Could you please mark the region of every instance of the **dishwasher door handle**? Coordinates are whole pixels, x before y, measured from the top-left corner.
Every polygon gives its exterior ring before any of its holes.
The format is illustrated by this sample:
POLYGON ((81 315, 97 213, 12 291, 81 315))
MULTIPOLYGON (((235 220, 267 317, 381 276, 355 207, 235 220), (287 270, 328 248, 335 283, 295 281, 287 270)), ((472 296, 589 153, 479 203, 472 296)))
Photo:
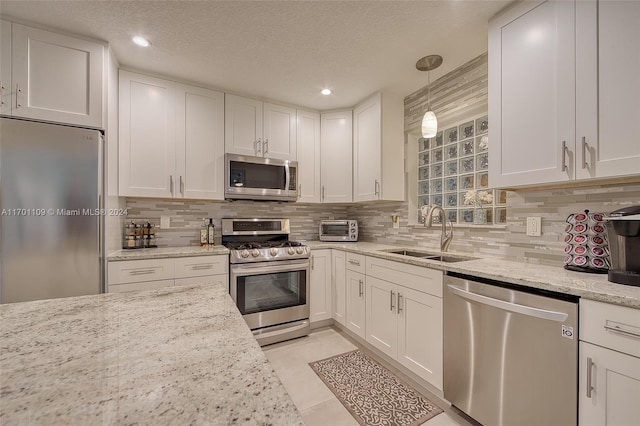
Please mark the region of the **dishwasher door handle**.
POLYGON ((464 290, 458 287, 449 284, 447 285, 451 292, 465 299, 474 301, 500 309, 542 319, 561 322, 565 321, 568 317, 567 313, 553 311, 521 305, 493 298, 464 290))

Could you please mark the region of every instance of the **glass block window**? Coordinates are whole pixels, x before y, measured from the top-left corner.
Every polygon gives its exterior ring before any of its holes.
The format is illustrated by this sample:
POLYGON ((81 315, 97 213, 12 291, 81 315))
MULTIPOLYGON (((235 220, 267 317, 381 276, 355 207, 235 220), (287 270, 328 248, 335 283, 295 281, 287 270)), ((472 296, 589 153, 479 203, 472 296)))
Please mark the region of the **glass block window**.
MULTIPOLYGON (((465 194, 469 189, 488 190, 488 162, 489 124, 487 114, 479 117, 475 117, 439 131, 434 138, 426 139, 420 137, 418 148, 418 205, 419 209, 424 205, 441 205, 445 210, 448 221, 459 224, 474 224, 474 205, 464 205, 465 194)), ((488 224, 506 224, 506 191, 492 189, 493 202, 483 204, 488 224)), ((423 222, 419 210, 418 214, 419 222, 423 222)))

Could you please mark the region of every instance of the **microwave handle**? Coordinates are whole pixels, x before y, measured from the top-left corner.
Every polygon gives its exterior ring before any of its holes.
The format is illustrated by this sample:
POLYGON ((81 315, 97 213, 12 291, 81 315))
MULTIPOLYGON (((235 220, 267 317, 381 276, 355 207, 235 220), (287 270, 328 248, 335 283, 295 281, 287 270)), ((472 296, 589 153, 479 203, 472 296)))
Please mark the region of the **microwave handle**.
POLYGON ((284 166, 285 170, 285 190, 287 193, 289 192, 291 176, 290 175, 290 171, 289 164, 287 161, 284 166))

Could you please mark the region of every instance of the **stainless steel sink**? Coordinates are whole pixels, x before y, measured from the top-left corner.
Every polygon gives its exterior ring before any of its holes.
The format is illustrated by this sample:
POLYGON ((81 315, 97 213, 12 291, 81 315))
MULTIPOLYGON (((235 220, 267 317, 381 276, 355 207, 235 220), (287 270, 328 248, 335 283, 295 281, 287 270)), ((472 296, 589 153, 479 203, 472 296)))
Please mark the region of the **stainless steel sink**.
POLYGON ((429 252, 425 252, 403 249, 386 249, 381 251, 389 253, 418 258, 439 261, 447 263, 461 262, 462 261, 472 260, 475 258, 460 256, 429 252))

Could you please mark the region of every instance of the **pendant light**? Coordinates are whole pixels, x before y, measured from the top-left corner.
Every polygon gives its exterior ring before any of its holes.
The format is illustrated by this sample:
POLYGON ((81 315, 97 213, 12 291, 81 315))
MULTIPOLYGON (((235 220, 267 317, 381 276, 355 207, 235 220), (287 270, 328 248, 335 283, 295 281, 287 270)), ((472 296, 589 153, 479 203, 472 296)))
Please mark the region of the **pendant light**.
POLYGON ((419 59, 416 63, 416 68, 421 71, 427 71, 428 75, 428 80, 427 107, 427 111, 424 115, 422 121, 422 138, 431 138, 436 136, 437 130, 437 119, 435 113, 431 110, 430 99, 430 71, 440 66, 444 59, 439 55, 429 55, 419 59))

